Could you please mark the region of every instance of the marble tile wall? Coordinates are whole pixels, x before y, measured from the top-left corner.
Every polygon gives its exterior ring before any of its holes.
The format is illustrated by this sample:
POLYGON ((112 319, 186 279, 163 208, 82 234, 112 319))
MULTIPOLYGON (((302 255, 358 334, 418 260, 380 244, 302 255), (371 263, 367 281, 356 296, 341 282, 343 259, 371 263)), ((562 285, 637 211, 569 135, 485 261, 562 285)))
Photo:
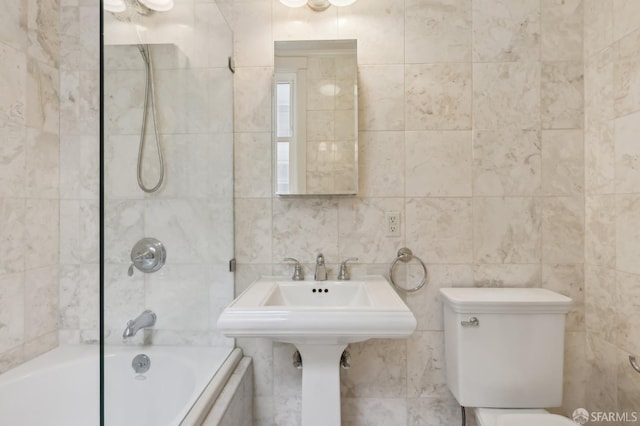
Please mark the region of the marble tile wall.
POLYGON ((585 1, 584 8, 585 110, 585 291, 588 375, 587 407, 592 410, 627 412, 638 410, 629 402, 640 399, 640 376, 631 369, 627 355, 640 353, 640 319, 638 315, 640 279, 639 263, 640 245, 637 240, 640 194, 638 167, 638 134, 640 117, 640 9, 637 2, 623 0, 585 1))
POLYGON ((58 175, 60 165, 58 157, 60 112, 59 103, 60 48, 59 13, 59 1, 45 2, 18 0, 4 6, 0 25, 0 116, 0 373, 5 371, 56 346, 58 342, 58 322, 59 220, 60 190, 58 175))
MULTIPOLYGON (((322 250, 334 277, 340 260, 356 255, 361 260, 352 267, 352 274, 385 273, 398 248, 408 246, 429 265, 430 281, 425 290, 405 298, 418 318, 418 330, 407 340, 377 340, 351 345, 352 368, 342 374, 342 414, 345 424, 451 425, 459 423, 459 410, 445 383, 442 322, 438 288, 445 286, 530 286, 551 288, 575 299, 568 321, 564 413, 584 403, 584 372, 585 356, 584 221, 610 217, 611 208, 585 218, 583 119, 583 0, 367 0, 342 9, 332 7, 323 13, 287 8, 277 0, 217 0, 234 31, 235 107, 236 294, 262 274, 289 275, 290 267, 281 261, 287 255, 301 260, 309 277, 316 254, 322 250), (359 189, 357 197, 281 198, 272 195, 271 150, 271 82, 274 40, 356 38, 358 42, 359 112, 359 189), (384 212, 397 210, 401 217, 401 236, 388 238, 383 231, 384 212)), ((239 338, 237 344, 255 360, 255 424, 298 425, 300 413, 300 373, 291 366, 292 346, 239 338)), ((400 279, 410 285, 420 278, 412 265, 400 279)), ((625 110, 634 100, 634 92, 619 91, 625 110)), ((612 157, 606 164, 632 160, 633 148, 629 145, 625 159, 612 157)), ((633 133, 633 123, 618 123, 629 136, 633 133)), ((627 69, 637 65, 630 57, 625 62, 627 69)))
MULTIPOLYGON (((147 195, 138 187, 136 171, 145 88, 145 64, 136 46, 140 39, 124 31, 131 26, 106 15, 105 77, 105 158, 106 168, 105 191, 105 333, 107 343, 122 344, 122 332, 128 320, 137 316, 145 309, 154 310, 158 319, 154 328, 131 339, 131 343, 183 344, 233 347, 233 340, 224 337, 216 329, 216 321, 222 308, 233 299, 233 274, 229 271, 228 262, 233 256, 233 76, 227 65, 232 46, 231 32, 213 0, 182 1, 170 12, 137 18, 136 24, 150 28, 143 41, 149 43, 154 69, 158 134, 163 146, 166 180, 157 192, 147 195), (143 237, 154 237, 163 242, 167 251, 167 264, 157 272, 147 275, 135 269, 133 276, 127 276, 131 247, 143 237), (188 25, 189 31, 182 31, 183 25, 188 25)), ((150 110, 141 175, 148 188, 156 183, 159 172, 152 116, 150 110)))
POLYGON ((231 375, 201 426, 251 426, 253 423, 252 413, 253 407, 253 393, 254 371, 251 358, 245 356, 239 363, 231 375))
MULTIPOLYGON (((118 136, 108 139, 105 155, 114 162, 106 171, 110 199, 107 208, 112 213, 105 219, 111 231, 106 234, 106 243, 110 249, 117 243, 117 250, 108 250, 106 299, 112 302, 108 307, 107 327, 112 341, 119 343, 123 325, 151 303, 164 320, 164 328, 153 335, 153 341, 159 343, 193 342, 198 344, 231 345, 230 341, 213 332, 216 314, 232 295, 232 282, 226 269, 229 255, 221 247, 232 247, 231 220, 227 208, 224 221, 213 221, 212 216, 218 215, 223 198, 228 207, 231 198, 229 165, 231 161, 230 116, 223 114, 232 94, 226 63, 227 53, 220 46, 231 45, 229 31, 216 31, 225 25, 212 0, 181 3, 180 13, 185 12, 193 32, 182 32, 171 40, 154 40, 162 44, 154 50, 157 84, 164 89, 160 95, 175 102, 165 102, 158 112, 167 160, 167 177, 160 200, 144 200, 135 181, 138 121, 141 111, 131 111, 134 98, 141 96, 143 87, 138 80, 144 75, 139 55, 134 48, 114 47, 107 51, 107 83, 123 83, 117 96, 107 103, 107 122, 118 136), (180 263, 145 282, 142 276, 127 277, 128 255, 134 239, 143 237, 145 226, 161 238, 170 245, 170 257, 180 263), (188 218, 185 226, 167 227, 183 216, 188 218), (188 64, 194 66, 191 74, 179 71, 188 64), (167 81, 177 81, 183 89, 173 89, 167 81), (213 234, 221 244, 208 246, 213 234), (190 97, 202 100, 204 105, 188 102, 190 97), (216 222, 221 226, 205 227, 204 223, 216 222), (195 281, 188 289, 182 284, 195 281), (191 232, 191 237, 184 237, 183 232, 191 232)), ((60 262, 60 341, 66 343, 94 343, 98 342, 99 260, 99 39, 96 30, 99 26, 99 11, 94 0, 61 0, 60 7, 60 262)), ((119 42, 131 42, 126 32, 119 42)), ((158 172, 152 168, 144 171, 149 174, 158 172)))
POLYGON ((60 285, 59 318, 60 325, 59 338, 61 343, 98 343, 99 305, 99 51, 100 41, 95 29, 99 27, 99 9, 91 0, 60 0, 60 146, 59 150, 60 166, 60 250, 59 269, 60 285))

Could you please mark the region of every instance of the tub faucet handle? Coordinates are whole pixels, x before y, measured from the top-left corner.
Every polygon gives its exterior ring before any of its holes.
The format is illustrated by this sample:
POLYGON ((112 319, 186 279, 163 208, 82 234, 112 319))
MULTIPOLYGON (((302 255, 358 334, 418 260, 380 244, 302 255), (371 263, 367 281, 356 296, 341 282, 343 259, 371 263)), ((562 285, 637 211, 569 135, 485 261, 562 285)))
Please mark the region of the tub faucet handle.
POLYGON ((130 258, 132 262, 128 270, 128 275, 132 276, 134 272, 134 267, 145 273, 152 273, 162 268, 166 261, 166 250, 162 242, 154 238, 143 238, 135 244, 131 251, 130 258))

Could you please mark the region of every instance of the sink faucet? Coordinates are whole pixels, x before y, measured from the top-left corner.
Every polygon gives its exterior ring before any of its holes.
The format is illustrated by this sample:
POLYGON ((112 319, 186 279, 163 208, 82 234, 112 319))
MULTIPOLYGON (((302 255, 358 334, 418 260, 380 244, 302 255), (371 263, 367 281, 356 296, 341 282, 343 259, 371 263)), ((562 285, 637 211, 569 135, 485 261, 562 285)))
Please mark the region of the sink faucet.
POLYGON ((129 320, 125 329, 123 333, 123 338, 128 338, 132 337, 136 335, 140 329, 152 327, 155 323, 157 318, 155 313, 150 310, 144 310, 138 317, 133 320, 129 320))
POLYGON ((304 274, 301 265, 297 259, 289 257, 283 259, 284 261, 291 262, 295 262, 294 272, 292 278, 292 280, 297 281, 303 281, 304 279, 304 274))
POLYGON ((320 253, 317 257, 316 259, 316 263, 314 279, 317 281, 326 281, 327 279, 327 274, 324 256, 320 253))
POLYGON ((339 271, 337 278, 339 280, 350 280, 350 275, 347 266, 347 262, 354 261, 358 261, 358 257, 351 257, 353 258, 348 258, 342 262, 340 266, 339 271))

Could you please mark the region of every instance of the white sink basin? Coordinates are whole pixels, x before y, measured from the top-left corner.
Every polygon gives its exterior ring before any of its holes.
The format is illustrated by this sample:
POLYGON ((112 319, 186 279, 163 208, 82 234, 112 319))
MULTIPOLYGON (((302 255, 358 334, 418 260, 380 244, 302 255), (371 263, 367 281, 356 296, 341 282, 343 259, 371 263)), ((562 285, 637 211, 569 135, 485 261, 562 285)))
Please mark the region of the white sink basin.
POLYGON ((361 280, 343 281, 290 281, 266 276, 256 281, 243 293, 225 308, 218 320, 218 328, 228 337, 260 337, 282 342, 295 344, 302 358, 302 426, 337 426, 341 425, 340 406, 340 383, 339 362, 342 354, 348 344, 373 338, 407 338, 416 328, 416 318, 383 276, 371 276, 361 280))
POLYGON ((302 285, 298 282, 290 281, 292 282, 277 282, 270 295, 265 302, 263 306, 298 307, 333 307, 340 308, 349 306, 358 307, 371 306, 371 301, 368 295, 365 284, 361 282, 325 282, 321 284, 315 283, 302 285))
POLYGON ((415 329, 417 320, 383 276, 371 276, 361 280, 343 281, 290 281, 272 277, 264 277, 256 281, 224 310, 218 320, 218 328, 228 337, 263 337, 286 343, 349 343, 374 338, 400 338, 409 336, 415 329))

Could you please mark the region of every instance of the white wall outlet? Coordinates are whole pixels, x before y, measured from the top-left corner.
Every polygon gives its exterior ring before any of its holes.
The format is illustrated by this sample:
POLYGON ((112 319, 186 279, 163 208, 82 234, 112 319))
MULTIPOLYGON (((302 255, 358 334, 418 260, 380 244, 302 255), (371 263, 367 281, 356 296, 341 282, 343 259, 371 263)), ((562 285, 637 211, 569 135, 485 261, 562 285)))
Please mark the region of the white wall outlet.
POLYGON ((400 236, 400 212, 385 212, 385 222, 386 236, 393 237, 400 236))

